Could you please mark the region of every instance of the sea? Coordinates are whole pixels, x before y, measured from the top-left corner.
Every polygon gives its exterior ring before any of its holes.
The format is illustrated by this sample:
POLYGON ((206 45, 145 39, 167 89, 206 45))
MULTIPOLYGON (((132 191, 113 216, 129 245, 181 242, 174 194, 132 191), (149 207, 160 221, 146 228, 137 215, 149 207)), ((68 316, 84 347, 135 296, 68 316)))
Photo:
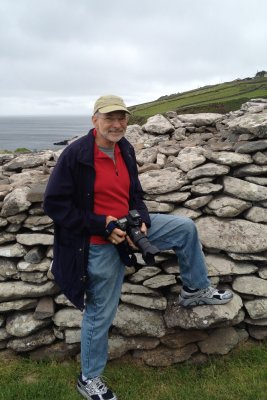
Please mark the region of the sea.
POLYGON ((55 150, 62 148, 65 145, 54 145, 56 143, 71 139, 77 136, 81 136, 87 133, 92 126, 91 120, 90 116, 68 116, 0 116, 0 150, 9 150, 13 151, 19 148, 26 148, 33 152, 37 151, 50 149, 55 150))

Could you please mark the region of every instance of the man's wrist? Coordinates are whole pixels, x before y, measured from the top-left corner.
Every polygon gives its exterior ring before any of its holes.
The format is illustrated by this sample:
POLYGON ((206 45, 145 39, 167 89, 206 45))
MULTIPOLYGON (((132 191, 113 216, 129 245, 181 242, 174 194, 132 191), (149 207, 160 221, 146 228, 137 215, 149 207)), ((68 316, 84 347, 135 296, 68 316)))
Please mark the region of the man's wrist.
POLYGON ((116 220, 111 220, 111 221, 107 223, 104 233, 104 237, 107 239, 111 234, 113 231, 117 226, 116 220))

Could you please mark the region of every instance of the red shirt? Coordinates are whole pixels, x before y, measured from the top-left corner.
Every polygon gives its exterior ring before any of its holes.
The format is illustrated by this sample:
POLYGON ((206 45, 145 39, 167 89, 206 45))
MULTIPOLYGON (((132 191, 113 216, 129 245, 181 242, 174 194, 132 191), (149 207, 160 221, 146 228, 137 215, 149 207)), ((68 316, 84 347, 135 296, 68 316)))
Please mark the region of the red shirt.
MULTIPOLYGON (((110 215, 119 218, 127 215, 129 210, 129 197, 130 181, 129 174, 117 142, 115 145, 114 154, 115 162, 98 148, 96 142, 94 145, 94 165, 96 173, 96 177, 94 185, 94 213, 102 215, 110 215)), ((90 237, 90 243, 95 244, 104 244, 109 243, 104 237, 95 235, 90 237)))

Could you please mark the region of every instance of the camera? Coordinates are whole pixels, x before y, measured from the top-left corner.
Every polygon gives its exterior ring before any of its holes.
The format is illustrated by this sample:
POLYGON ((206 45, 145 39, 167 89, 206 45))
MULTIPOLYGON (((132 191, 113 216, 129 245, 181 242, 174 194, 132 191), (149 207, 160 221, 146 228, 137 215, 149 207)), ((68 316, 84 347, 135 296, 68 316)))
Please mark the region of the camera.
MULTIPOLYGON (((143 222, 139 213, 137 210, 130 210, 128 215, 115 221, 118 228, 126 232, 135 245, 140 249, 143 258, 147 265, 155 265, 155 255, 159 253, 159 249, 155 246, 150 243, 145 234, 141 232, 140 228, 143 222)), ((121 244, 124 247, 117 246, 120 254, 121 251, 132 252, 132 249, 127 245, 129 244, 125 241, 121 244)))

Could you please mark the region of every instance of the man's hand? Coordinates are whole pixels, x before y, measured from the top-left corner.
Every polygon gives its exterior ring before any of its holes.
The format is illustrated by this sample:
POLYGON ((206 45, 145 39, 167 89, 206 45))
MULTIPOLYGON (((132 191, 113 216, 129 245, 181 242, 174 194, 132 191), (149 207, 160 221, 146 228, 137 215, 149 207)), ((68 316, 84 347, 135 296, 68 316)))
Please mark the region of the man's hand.
MULTIPOLYGON (((129 245, 131 247, 135 250, 138 250, 138 248, 133 242, 127 234, 126 238, 129 245)), ((147 235, 147 228, 144 222, 143 222, 140 228, 140 231, 145 235, 147 235)))
MULTIPOLYGON (((126 237, 126 232, 125 232, 118 228, 115 228, 111 233, 107 239, 108 240, 113 244, 116 245, 124 241, 126 237)), ((111 221, 115 221, 118 219, 112 216, 107 216, 106 219, 106 227, 111 221)))

